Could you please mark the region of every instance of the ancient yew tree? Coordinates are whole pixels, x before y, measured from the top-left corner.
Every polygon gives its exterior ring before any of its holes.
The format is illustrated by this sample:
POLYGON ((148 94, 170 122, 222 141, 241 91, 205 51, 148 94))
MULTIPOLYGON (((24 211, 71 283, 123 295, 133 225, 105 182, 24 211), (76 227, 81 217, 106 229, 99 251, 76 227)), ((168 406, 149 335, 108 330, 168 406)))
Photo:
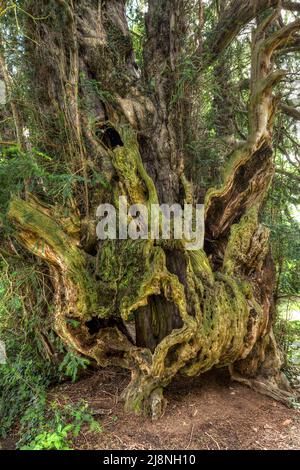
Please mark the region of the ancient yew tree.
POLYGON ((49 159, 50 174, 65 168, 73 176, 72 193, 62 201, 48 193, 43 175, 25 178, 23 188, 11 195, 7 212, 13 231, 6 249, 12 251, 15 243, 41 260, 47 270, 53 305, 47 314, 52 316, 54 329, 68 347, 102 367, 116 365, 130 370, 133 378, 124 393, 126 409, 136 412, 148 411, 157 418, 163 411, 163 390, 177 374, 197 375, 215 367, 229 367, 232 377, 280 399, 288 398, 290 392, 281 372, 281 359, 273 333, 275 272, 269 242, 269 230, 260 222, 260 213, 274 174, 273 128, 277 113, 284 111, 299 119, 298 111, 283 102, 278 90, 286 75, 285 58, 299 47, 300 3, 274 0, 238 0, 215 2, 172 0, 147 0, 140 11, 141 31, 133 30, 126 0, 27 0, 3 4, 1 43, 1 72, 6 84, 8 99, 6 113, 13 117, 14 129, 6 132, 9 139, 17 141, 21 159, 37 153, 49 159), (100 203, 118 204, 119 196, 126 196, 130 204, 205 204, 205 245, 203 250, 189 251, 180 240, 96 240, 96 210, 100 203), (210 161, 205 182, 195 163, 195 155, 191 143, 197 141, 204 146, 207 133, 198 130, 205 89, 209 85, 207 77, 214 77, 217 89, 211 96, 215 150, 222 161, 223 173, 216 175, 216 162, 210 161), (225 54, 247 27, 249 60, 245 67, 246 78, 241 84, 232 78, 225 54), (246 95, 247 107, 243 112, 245 134, 235 127, 232 90, 234 86, 246 95), (4 18, 16 11, 19 19, 14 38, 9 34, 4 18), (23 81, 19 87, 14 76, 17 72, 23 81))

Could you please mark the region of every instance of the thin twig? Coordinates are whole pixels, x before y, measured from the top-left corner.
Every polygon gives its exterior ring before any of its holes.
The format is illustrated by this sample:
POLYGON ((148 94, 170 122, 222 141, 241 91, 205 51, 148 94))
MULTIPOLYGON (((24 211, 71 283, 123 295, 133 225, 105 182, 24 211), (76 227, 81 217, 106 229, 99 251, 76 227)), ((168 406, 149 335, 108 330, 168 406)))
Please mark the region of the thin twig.
POLYGON ((218 450, 220 450, 220 448, 219 443, 213 438, 214 437, 209 434, 210 433, 205 432, 205 433, 217 446, 218 450))
POLYGON ((190 437, 187 447, 186 446, 185 450, 188 450, 192 441, 194 432, 194 422, 192 425, 191 434, 190 432, 190 437))

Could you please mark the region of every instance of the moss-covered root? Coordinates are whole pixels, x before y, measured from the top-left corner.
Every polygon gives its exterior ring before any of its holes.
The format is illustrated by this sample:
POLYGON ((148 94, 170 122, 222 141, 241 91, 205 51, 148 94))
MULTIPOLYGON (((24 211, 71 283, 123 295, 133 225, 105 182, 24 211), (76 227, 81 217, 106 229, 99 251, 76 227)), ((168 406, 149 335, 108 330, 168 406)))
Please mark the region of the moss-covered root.
POLYGON ((83 347, 84 337, 88 334, 83 330, 81 335, 75 334, 70 326, 72 321, 79 324, 85 320, 91 312, 97 312, 98 305, 97 290, 95 283, 87 268, 87 261, 85 255, 79 248, 79 238, 76 232, 76 224, 70 220, 63 219, 60 214, 55 214, 55 208, 47 207, 33 198, 27 201, 14 197, 11 202, 8 215, 16 227, 16 236, 22 245, 32 253, 45 261, 49 268, 54 289, 54 301, 55 307, 54 318, 55 330, 67 344, 85 355, 87 350, 83 347))
POLYGON ((241 383, 264 395, 265 395, 290 407, 295 403, 300 401, 300 394, 293 390, 283 372, 281 372, 282 358, 279 350, 272 330, 271 329, 270 333, 260 340, 257 343, 247 358, 229 366, 229 371, 232 379, 241 383))
POLYGON ((130 369, 132 373, 132 380, 123 394, 126 410, 135 413, 149 413, 155 420, 164 412, 163 388, 169 384, 178 372, 191 376, 197 375, 215 367, 234 366, 235 373, 254 384, 258 374, 264 375, 263 368, 269 371, 274 369, 273 379, 280 368, 280 361, 274 359, 276 347, 271 340, 269 322, 272 283, 262 273, 269 273, 265 266, 268 253, 268 232, 259 225, 256 208, 251 209, 232 230, 220 273, 213 273, 206 255, 203 251, 186 253, 183 247, 174 249, 170 246, 154 246, 151 241, 127 241, 116 243, 112 241, 103 244, 97 274, 100 280, 96 282, 88 267, 87 258, 79 246, 79 240, 63 219, 58 217, 53 208, 47 208, 36 201, 26 201, 16 198, 11 201, 9 215, 16 225, 18 237, 25 247, 48 263, 53 281, 55 296, 55 328, 64 341, 83 354, 94 359, 101 366, 116 365, 130 369), (130 330, 123 331, 135 323, 136 333, 140 333, 137 327, 140 315, 150 315, 152 320, 142 336, 136 335, 131 336, 130 330), (156 326, 163 324, 162 319, 166 320, 167 327, 157 343, 147 344, 150 333, 157 339, 156 326), (170 256, 180 258, 181 271, 170 256), (271 285, 265 296, 266 285, 271 285), (273 363, 268 362, 273 354, 273 363), (135 337, 142 340, 139 344, 135 337), (248 276, 250 269, 251 281, 248 276))
POLYGON ((132 379, 130 383, 124 391, 122 397, 125 403, 125 409, 128 413, 132 413, 140 415, 142 414, 151 416, 152 420, 157 420, 163 415, 166 405, 166 401, 163 395, 164 389, 159 380, 155 379, 155 378, 136 371, 132 372, 132 379))
POLYGON ((233 367, 230 371, 232 379, 247 386, 260 394, 265 395, 289 407, 293 407, 300 402, 300 394, 298 393, 290 387, 286 377, 282 372, 278 372, 276 376, 267 377, 259 376, 256 378, 249 379, 242 376, 236 373, 233 367))

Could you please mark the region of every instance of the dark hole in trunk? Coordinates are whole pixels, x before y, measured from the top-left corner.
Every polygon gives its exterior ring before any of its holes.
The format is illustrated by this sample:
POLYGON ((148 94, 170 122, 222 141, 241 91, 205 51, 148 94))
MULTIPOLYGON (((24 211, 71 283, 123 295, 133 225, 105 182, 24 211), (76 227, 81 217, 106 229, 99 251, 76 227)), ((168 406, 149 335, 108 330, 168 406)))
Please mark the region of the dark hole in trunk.
POLYGON ((113 150, 114 149, 118 147, 123 147, 124 145, 119 133, 118 133, 116 129, 110 125, 106 124, 99 126, 96 130, 96 135, 99 140, 101 140, 104 145, 108 148, 113 150))
POLYGON ((92 319, 85 323, 91 336, 98 334, 101 329, 117 327, 128 339, 131 343, 135 344, 135 331, 133 331, 131 323, 125 324, 124 323, 121 318, 111 317, 107 319, 102 319, 97 317, 93 317, 92 319))
POLYGON ((136 345, 140 347, 147 347, 153 352, 158 344, 175 329, 179 329, 182 328, 183 324, 178 307, 174 303, 170 302, 162 295, 152 296, 149 298, 148 305, 139 309, 136 313, 135 319, 136 323, 136 345))

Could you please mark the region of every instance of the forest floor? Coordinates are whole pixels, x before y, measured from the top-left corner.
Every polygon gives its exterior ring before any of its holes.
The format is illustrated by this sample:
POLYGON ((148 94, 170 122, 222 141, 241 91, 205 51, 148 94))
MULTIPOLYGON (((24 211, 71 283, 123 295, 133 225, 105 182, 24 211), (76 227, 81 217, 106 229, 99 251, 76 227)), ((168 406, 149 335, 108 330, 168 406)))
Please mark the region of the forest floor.
MULTIPOLYGON (((237 383, 231 382, 225 371, 215 371, 193 379, 179 378, 165 392, 168 403, 164 416, 156 422, 140 417, 126 415, 123 410, 123 404, 119 397, 129 380, 128 374, 116 369, 106 369, 95 373, 74 384, 66 383, 54 388, 50 393, 51 400, 56 400, 63 405, 67 403, 77 403, 80 399, 88 402, 93 415, 102 424, 103 432, 99 433, 82 432, 75 442, 75 449, 85 450, 89 449, 124 450, 187 449, 191 450, 246 449, 266 450, 271 449, 300 449, 300 410, 290 409, 237 383)), ((2 442, 2 449, 14 447, 12 435, 6 442, 2 442)))

